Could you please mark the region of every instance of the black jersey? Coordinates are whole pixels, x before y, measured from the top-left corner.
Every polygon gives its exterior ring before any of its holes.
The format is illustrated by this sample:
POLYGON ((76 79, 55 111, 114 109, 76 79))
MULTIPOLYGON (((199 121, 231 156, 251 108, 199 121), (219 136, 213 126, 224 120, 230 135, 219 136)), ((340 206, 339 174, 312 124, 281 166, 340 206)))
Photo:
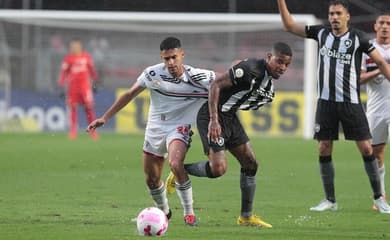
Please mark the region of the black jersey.
POLYGON ((332 32, 331 28, 320 25, 314 25, 312 26, 306 26, 306 34, 307 38, 312 38, 318 42, 318 67, 317 71, 319 100, 320 99, 338 102, 360 103, 360 89, 359 85, 362 57, 362 53, 368 53, 376 49, 370 42, 365 33, 351 27, 346 33, 341 36, 335 36, 332 32))
POLYGON ((229 71, 230 77, 233 82, 233 86, 231 88, 222 90, 220 94, 219 105, 221 112, 235 112, 239 109, 242 110, 257 109, 263 105, 273 100, 274 96, 274 90, 272 76, 268 74, 266 67, 266 61, 263 59, 247 59, 232 67, 229 71))

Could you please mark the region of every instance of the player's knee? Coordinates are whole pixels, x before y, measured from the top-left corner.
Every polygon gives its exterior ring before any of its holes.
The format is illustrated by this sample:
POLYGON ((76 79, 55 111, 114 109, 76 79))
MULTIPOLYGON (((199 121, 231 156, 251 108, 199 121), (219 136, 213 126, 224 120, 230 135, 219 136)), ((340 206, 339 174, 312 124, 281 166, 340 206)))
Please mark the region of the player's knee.
POLYGON ((184 167, 183 162, 179 161, 174 161, 170 160, 169 163, 171 169, 174 173, 178 172, 182 169, 184 169, 184 167))
POLYGON ((332 150, 332 146, 330 142, 324 141, 326 142, 320 142, 318 146, 319 154, 321 156, 326 156, 331 155, 332 150))
POLYGON ((219 161, 221 162, 212 163, 210 166, 211 173, 214 178, 219 177, 225 174, 226 170, 227 170, 227 166, 226 161, 219 161))
POLYGON ((362 147, 360 150, 362 155, 365 156, 369 156, 373 154, 373 152, 371 146, 367 146, 369 145, 362 147))
POLYGON ((160 185, 160 179, 156 177, 150 176, 146 176, 146 183, 150 190, 151 189, 155 189, 159 187, 160 185))
POLYGON ((247 161, 243 161, 242 164, 242 169, 246 169, 251 171, 252 172, 257 172, 259 165, 258 161, 256 159, 252 158, 248 158, 248 159, 245 160, 247 161))

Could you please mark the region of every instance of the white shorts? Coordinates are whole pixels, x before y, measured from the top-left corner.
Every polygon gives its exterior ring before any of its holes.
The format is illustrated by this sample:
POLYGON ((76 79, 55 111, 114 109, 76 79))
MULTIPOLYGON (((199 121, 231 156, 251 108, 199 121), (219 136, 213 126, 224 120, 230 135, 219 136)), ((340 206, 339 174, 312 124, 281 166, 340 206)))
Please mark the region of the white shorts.
POLYGON ((145 133, 145 137, 143 149, 145 153, 154 155, 157 157, 163 157, 167 154, 169 145, 173 140, 180 140, 186 144, 188 149, 191 142, 191 138, 192 134, 191 125, 187 124, 188 125, 170 125, 166 126, 162 125, 156 126, 157 125, 147 127, 145 133))
POLYGON ((384 118, 383 115, 369 114, 368 113, 367 117, 370 129, 372 136, 372 145, 375 145, 387 143, 389 136, 390 118, 384 118))

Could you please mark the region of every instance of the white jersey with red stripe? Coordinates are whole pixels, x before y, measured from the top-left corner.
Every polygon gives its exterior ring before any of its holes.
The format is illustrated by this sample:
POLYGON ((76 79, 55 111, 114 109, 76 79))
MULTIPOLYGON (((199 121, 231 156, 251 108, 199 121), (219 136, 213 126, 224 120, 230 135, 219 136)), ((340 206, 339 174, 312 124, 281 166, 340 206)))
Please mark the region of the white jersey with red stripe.
POLYGON ((143 86, 150 89, 150 104, 148 116, 148 127, 154 127, 161 124, 166 125, 193 124, 195 123, 197 113, 201 105, 206 102, 208 95, 208 87, 211 81, 215 80, 215 72, 208 70, 196 68, 186 65, 184 65, 185 71, 183 75, 177 78, 173 77, 168 71, 165 64, 162 63, 146 68, 136 81, 143 86))
MULTIPOLYGON (((385 78, 384 74, 379 74, 379 75, 367 83, 367 93, 368 97, 367 104, 367 114, 373 114, 378 115, 379 113, 383 117, 390 118, 390 84, 389 80, 385 78)), ((373 44, 386 61, 390 64, 390 45, 386 45, 378 44, 376 40, 373 40, 373 44)), ((364 54, 362 68, 368 72, 372 71, 378 68, 375 62, 368 56, 364 54)))

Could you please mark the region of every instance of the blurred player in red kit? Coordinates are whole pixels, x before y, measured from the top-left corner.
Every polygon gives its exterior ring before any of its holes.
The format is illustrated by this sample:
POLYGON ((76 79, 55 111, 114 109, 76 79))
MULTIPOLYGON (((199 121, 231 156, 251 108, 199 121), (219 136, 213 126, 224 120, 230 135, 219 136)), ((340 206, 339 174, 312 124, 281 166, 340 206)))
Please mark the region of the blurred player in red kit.
MULTIPOLYGON (((75 139, 77 136, 78 125, 77 124, 77 108, 78 104, 83 105, 87 116, 88 123, 92 122, 95 118, 93 94, 90 77, 95 81, 97 81, 97 74, 92 60, 89 54, 83 50, 82 42, 78 39, 73 39, 70 43, 70 53, 64 57, 61 68, 61 71, 58 83, 61 87, 66 87, 67 91, 66 96, 66 100, 69 110, 70 130, 68 136, 69 139, 75 139)), ((98 138, 96 131, 91 131, 90 136, 94 139, 98 138)))

